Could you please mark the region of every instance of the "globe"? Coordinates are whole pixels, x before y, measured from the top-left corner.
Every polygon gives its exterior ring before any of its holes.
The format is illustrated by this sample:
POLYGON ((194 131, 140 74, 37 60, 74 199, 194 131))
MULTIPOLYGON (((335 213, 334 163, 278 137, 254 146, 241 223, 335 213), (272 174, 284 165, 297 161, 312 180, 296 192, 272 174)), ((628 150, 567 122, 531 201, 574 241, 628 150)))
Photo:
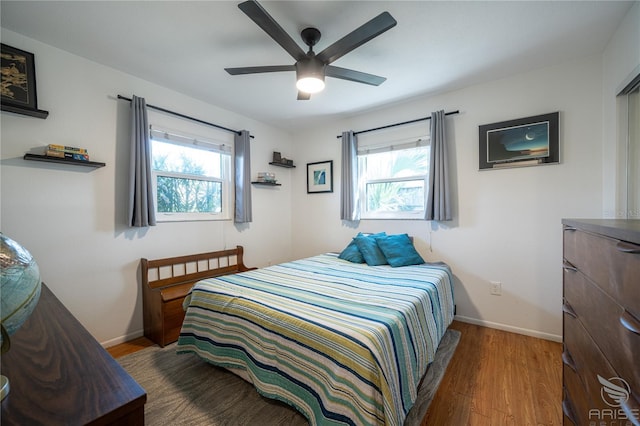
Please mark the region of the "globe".
MULTIPOLYGON (((41 288, 40 274, 38 266, 31 254, 19 244, 0 232, 0 264, 1 268, 0 283, 0 312, 1 320, 0 325, 2 330, 1 339, 1 353, 5 353, 10 347, 10 337, 25 321, 29 317, 39 300, 41 288)), ((8 379, 2 375, 1 382, 1 396, 3 400, 9 390, 8 379)))

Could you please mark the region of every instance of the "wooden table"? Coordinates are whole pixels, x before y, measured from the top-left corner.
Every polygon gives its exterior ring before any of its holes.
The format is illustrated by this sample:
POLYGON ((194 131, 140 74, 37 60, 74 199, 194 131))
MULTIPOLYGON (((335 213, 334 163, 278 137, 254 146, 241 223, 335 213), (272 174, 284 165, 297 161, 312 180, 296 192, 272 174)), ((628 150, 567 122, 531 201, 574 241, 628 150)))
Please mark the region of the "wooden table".
POLYGON ((1 359, 2 374, 8 377, 10 382, 10 393, 1 403, 1 425, 106 425, 111 424, 126 425, 144 425, 144 405, 146 401, 146 392, 101 346, 43 283, 39 302, 31 316, 11 338, 11 348, 1 359))

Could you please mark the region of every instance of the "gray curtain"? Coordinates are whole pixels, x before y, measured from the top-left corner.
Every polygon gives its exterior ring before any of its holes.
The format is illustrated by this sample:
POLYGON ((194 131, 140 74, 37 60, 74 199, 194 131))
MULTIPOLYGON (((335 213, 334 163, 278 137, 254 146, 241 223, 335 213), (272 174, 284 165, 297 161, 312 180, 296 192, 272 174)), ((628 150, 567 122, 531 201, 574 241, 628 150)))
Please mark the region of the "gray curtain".
POLYGON ((353 131, 347 131, 342 133, 342 159, 341 182, 341 219, 349 221, 358 221, 360 218, 358 195, 358 179, 357 156, 357 138, 353 131))
POLYGON ((129 208, 128 221, 130 227, 147 227, 156 225, 155 210, 153 196, 151 172, 151 153, 149 135, 149 129, 145 99, 134 95, 130 103, 131 143, 129 199, 129 208))
POLYGON ((251 183, 250 148, 250 135, 248 131, 243 130, 235 134, 235 210, 234 223, 247 223, 252 221, 251 183))
POLYGON ((445 114, 443 110, 431 113, 431 145, 429 177, 429 183, 427 202, 427 208, 425 216, 425 220, 444 221, 452 220, 449 185, 449 173, 446 132, 445 129, 445 114))

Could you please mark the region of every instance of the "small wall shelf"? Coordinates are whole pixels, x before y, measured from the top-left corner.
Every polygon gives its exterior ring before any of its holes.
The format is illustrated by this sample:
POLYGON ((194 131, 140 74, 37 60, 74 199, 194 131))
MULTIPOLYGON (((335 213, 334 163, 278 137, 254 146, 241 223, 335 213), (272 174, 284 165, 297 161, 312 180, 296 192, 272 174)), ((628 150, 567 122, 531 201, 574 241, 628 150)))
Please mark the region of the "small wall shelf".
POLYGON ((292 164, 291 165, 283 163, 271 162, 269 162, 270 165, 279 166, 277 167, 291 168, 295 168, 296 166, 292 164))
POLYGON ((252 181, 254 182, 250 182, 255 185, 272 186, 281 186, 281 184, 277 183, 266 182, 252 181))
POLYGON ((2 103, 1 107, 2 111, 12 112, 18 114, 26 115, 38 118, 46 119, 49 113, 48 111, 36 109, 15 106, 2 103))
POLYGON ((70 158, 60 158, 43 155, 31 154, 28 153, 24 155, 24 160, 38 161, 65 164, 83 166, 87 167, 100 168, 106 166, 106 164, 101 162, 87 161, 81 160, 77 160, 70 158))

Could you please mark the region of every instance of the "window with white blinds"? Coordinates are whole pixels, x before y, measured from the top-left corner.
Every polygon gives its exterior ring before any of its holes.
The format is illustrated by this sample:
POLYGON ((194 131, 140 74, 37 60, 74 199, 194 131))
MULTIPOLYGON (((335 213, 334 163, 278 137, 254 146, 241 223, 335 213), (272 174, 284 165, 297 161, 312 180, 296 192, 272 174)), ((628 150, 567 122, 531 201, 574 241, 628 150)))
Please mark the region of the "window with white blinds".
POLYGON ((232 182, 231 159, 233 148, 231 144, 158 128, 152 126, 150 132, 152 159, 152 176, 154 188, 157 221, 183 221, 229 219, 231 214, 232 192, 231 188, 232 182))
POLYGON ((429 171, 430 139, 427 135, 398 138, 389 141, 389 136, 379 135, 372 137, 358 135, 358 165, 360 210, 362 219, 424 219, 426 194, 429 171))

